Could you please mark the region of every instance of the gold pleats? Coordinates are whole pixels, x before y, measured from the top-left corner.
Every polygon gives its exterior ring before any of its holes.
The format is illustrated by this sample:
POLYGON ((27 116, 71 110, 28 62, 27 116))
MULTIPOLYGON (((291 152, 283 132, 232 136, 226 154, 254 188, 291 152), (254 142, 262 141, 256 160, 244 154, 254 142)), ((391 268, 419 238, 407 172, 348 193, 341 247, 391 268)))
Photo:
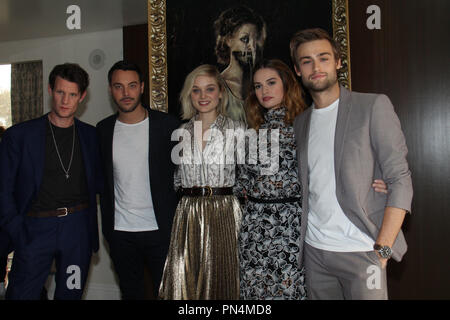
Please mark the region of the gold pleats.
POLYGON ((218 300, 227 299, 239 299, 239 273, 238 250, 238 235, 241 218, 241 211, 239 203, 235 196, 227 196, 197 197, 183 197, 178 205, 173 224, 170 245, 159 293, 161 299, 189 300, 210 299, 218 300))

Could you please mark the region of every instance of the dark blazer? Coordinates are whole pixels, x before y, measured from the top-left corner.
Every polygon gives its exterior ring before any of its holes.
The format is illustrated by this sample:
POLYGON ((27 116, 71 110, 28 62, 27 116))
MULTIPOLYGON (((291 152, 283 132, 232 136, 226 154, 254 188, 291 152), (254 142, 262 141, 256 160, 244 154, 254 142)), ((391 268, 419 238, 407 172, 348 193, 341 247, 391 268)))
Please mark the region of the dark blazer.
MULTIPOLYGON (((411 175, 406 158, 407 148, 400 122, 388 97, 380 94, 367 94, 349 91, 341 86, 335 134, 334 151, 334 158, 336 182, 336 196, 343 211, 352 223, 362 231, 376 240, 383 221, 385 207, 389 206, 404 209, 410 213, 413 193, 411 175), (388 194, 375 192, 371 186, 374 179, 383 179, 388 187, 388 194)), ((295 118, 294 127, 297 146, 297 157, 299 164, 299 176, 302 186, 302 204, 303 212, 301 224, 301 251, 306 231, 309 207, 308 200, 309 191, 308 158, 308 144, 312 107, 295 118)), ((396 261, 400 261, 407 250, 407 244, 401 230, 393 246, 393 257, 396 261)), ((302 254, 300 254, 300 265, 302 262, 302 254)))
MULTIPOLYGON (((149 164, 150 186, 155 214, 159 229, 168 241, 170 238, 172 223, 176 207, 178 202, 178 198, 174 190, 174 165, 171 159, 171 151, 175 143, 171 141, 171 135, 173 131, 179 127, 180 123, 177 119, 163 112, 152 110, 147 108, 149 121, 149 164)), ((114 228, 115 201, 114 190, 113 166, 112 159, 113 155, 112 150, 114 129, 118 113, 117 113, 101 121, 97 125, 97 131, 100 145, 101 155, 104 171, 105 182, 104 189, 100 196, 102 224, 102 232, 108 242, 111 243, 111 238, 114 228)))
MULTIPOLYGON (((24 226, 24 219, 31 205, 39 190, 43 176, 45 157, 45 140, 47 121, 47 114, 42 117, 24 122, 13 126, 4 133, 0 146, 0 224, 12 240, 13 244, 27 236, 26 230, 24 226)), ((89 208, 90 216, 87 227, 89 231, 91 247, 94 252, 99 249, 96 195, 101 187, 101 173, 99 152, 95 127, 75 119, 75 124, 83 157, 90 204, 89 208)))

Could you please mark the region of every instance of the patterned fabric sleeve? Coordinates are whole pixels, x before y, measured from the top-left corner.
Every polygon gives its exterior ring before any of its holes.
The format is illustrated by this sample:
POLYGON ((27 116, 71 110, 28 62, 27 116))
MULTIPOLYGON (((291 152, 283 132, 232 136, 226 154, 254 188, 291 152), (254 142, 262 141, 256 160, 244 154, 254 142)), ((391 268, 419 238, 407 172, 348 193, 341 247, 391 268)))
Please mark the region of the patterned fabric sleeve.
MULTIPOLYGON (((236 149, 235 151, 236 175, 235 184, 233 188, 233 192, 241 201, 245 198, 247 188, 249 184, 248 183, 249 178, 246 169, 245 162, 248 156, 248 150, 247 141, 245 141, 243 145, 239 145, 236 140, 236 148, 244 148, 244 150, 240 150, 236 149), (243 152, 244 158, 239 160, 238 156, 239 152, 243 152)), ((241 121, 235 121, 235 129, 245 131, 247 126, 241 121)))
POLYGON ((243 165, 237 164, 236 167, 236 177, 235 184, 233 187, 233 192, 235 196, 239 198, 243 198, 245 197, 247 184, 245 183, 248 181, 248 177, 246 175, 245 166, 243 165))

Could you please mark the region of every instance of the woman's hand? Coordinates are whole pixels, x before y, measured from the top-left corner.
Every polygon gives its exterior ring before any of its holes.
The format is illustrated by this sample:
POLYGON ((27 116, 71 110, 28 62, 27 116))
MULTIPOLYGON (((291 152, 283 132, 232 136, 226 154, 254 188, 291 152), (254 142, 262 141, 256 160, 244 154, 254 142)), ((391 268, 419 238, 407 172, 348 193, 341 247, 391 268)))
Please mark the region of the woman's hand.
POLYGON ((387 191, 387 186, 383 180, 379 179, 375 179, 372 185, 372 186, 376 192, 384 193, 387 194, 388 190, 387 191))

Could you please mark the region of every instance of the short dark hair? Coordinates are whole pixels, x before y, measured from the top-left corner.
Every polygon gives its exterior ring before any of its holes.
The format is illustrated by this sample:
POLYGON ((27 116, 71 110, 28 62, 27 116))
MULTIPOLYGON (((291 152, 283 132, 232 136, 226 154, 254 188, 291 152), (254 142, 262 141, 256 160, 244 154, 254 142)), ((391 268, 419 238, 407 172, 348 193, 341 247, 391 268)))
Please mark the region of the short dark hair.
POLYGON ((339 44, 324 30, 320 28, 313 28, 309 29, 301 30, 295 33, 291 39, 290 44, 290 53, 292 61, 297 68, 299 68, 297 57, 297 49, 301 44, 317 40, 327 40, 331 45, 336 61, 340 59, 340 51, 339 44))
POLYGON ((114 72, 114 71, 118 70, 127 71, 134 71, 138 74, 140 83, 144 82, 143 75, 138 65, 128 61, 122 60, 117 62, 110 68, 110 69, 108 73, 108 82, 111 86, 112 78, 112 76, 114 72))
POLYGON ((78 86, 79 91, 82 95, 86 91, 89 85, 89 76, 87 72, 77 64, 73 63, 63 63, 65 64, 56 65, 50 73, 49 78, 49 85, 53 91, 55 83, 57 77, 60 77, 65 80, 76 83, 78 86))

